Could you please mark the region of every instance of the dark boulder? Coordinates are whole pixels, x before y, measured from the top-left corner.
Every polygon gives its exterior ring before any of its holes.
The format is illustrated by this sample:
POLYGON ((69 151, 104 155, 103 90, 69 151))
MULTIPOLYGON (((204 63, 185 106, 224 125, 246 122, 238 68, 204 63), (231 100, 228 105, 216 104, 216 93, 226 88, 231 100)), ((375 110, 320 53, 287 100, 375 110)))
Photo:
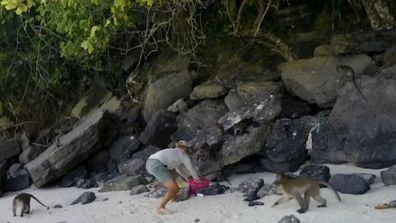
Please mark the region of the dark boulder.
POLYGON ((299 175, 301 176, 305 176, 314 178, 320 181, 322 181, 327 182, 331 177, 330 170, 327 166, 317 165, 311 165, 313 164, 305 166, 300 172, 299 175))
POLYGON ((264 169, 274 172, 281 173, 295 170, 308 159, 308 152, 306 148, 306 140, 307 140, 310 128, 315 119, 315 118, 309 116, 294 120, 290 119, 280 119, 276 121, 273 127, 271 135, 269 136, 264 148, 259 154, 263 157, 262 162, 264 169))
POLYGON ((313 162, 320 163, 335 163, 350 162, 362 167, 369 168, 381 168, 396 164, 396 150, 394 149, 396 145, 396 121, 393 117, 396 112, 396 93, 396 80, 388 79, 377 77, 362 76, 361 83, 361 89, 363 94, 368 101, 365 101, 352 83, 346 84, 337 100, 330 114, 328 120, 324 119, 320 120, 315 131, 312 131, 312 150, 311 157, 313 162))
POLYGON ((16 191, 22 190, 28 188, 30 185, 30 180, 28 172, 19 164, 13 164, 10 168, 8 172, 8 174, 6 182, 6 190, 11 192, 16 191))
POLYGON ((125 136, 118 139, 112 144, 108 150, 109 156, 111 159, 118 163, 127 160, 134 152, 138 150, 140 145, 141 145, 141 141, 136 137, 132 136, 125 136))
POLYGON ((152 115, 152 117, 141 134, 139 138, 142 143, 146 145, 152 145, 157 146, 162 148, 167 146, 171 141, 170 136, 175 132, 177 128, 176 117, 173 113, 168 112, 164 110, 159 110, 152 115))
POLYGON ((370 186, 368 182, 366 180, 359 176, 352 174, 335 174, 330 178, 329 183, 333 186, 335 190, 345 194, 352 194, 356 195, 363 194, 370 190, 370 186))

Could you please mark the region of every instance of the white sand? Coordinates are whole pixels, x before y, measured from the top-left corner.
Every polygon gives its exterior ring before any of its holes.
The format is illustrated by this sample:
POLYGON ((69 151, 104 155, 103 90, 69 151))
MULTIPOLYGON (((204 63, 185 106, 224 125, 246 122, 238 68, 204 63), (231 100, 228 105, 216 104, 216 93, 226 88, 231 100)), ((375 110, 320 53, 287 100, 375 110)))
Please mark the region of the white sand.
MULTIPOLYGON (((16 193, 8 193, 0 199, 0 223, 8 222, 13 223, 23 222, 36 223, 57 223, 61 222, 74 223, 94 223, 109 222, 120 223, 183 222, 193 222, 198 218, 201 222, 218 223, 222 222, 233 223, 245 222, 247 223, 262 222, 275 223, 284 216, 293 214, 303 222, 312 223, 390 223, 396 221, 396 209, 375 210, 374 205, 396 199, 396 186, 385 187, 379 179, 379 170, 363 169, 347 165, 328 165, 331 169, 331 174, 360 172, 377 174, 377 178, 370 191, 363 195, 349 195, 341 194, 343 202, 339 203, 332 192, 328 189, 321 189, 322 196, 328 200, 328 208, 317 208, 317 203, 312 200, 309 211, 304 214, 297 214, 298 205, 294 200, 271 209, 272 204, 279 196, 273 195, 260 200, 266 204, 262 206, 248 207, 240 192, 222 195, 201 197, 193 197, 183 202, 169 204, 168 207, 172 214, 165 216, 160 216, 156 214, 155 208, 159 200, 150 198, 146 198, 142 195, 130 196, 128 191, 107 193, 96 193, 97 198, 93 203, 85 205, 78 204, 71 207, 70 203, 82 193, 87 190, 72 188, 64 188, 40 189, 30 188, 24 191, 33 194, 46 204, 52 206, 59 203, 64 208, 47 210, 32 200, 32 213, 24 218, 12 217, 11 202, 16 193), (102 200, 108 198, 107 202, 102 200)), ((266 184, 271 183, 276 175, 269 173, 256 173, 258 174, 238 175, 229 178, 235 187, 241 182, 249 177, 259 177, 264 178, 266 184)), ((98 192, 96 188, 90 191, 98 192)))

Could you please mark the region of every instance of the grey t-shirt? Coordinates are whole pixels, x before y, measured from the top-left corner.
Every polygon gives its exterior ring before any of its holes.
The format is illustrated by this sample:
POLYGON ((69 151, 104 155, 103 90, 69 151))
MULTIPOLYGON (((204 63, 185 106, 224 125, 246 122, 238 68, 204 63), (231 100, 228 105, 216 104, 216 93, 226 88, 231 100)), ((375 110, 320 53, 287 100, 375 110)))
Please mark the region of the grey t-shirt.
POLYGON ((156 159, 160 161, 165 165, 166 165, 169 170, 171 170, 175 169, 180 175, 186 179, 188 179, 189 176, 187 172, 195 179, 198 179, 198 175, 190 159, 184 150, 177 148, 169 148, 157 152, 153 154, 148 158, 151 159, 156 159))

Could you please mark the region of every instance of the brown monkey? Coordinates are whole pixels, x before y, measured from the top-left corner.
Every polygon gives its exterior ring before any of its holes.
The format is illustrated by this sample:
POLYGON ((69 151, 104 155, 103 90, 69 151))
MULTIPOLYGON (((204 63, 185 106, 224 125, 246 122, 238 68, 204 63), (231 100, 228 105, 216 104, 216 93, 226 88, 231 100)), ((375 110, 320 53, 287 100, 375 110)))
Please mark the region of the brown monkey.
POLYGON ((20 193, 22 194, 18 194, 13 200, 12 206, 13 214, 15 217, 16 215, 16 209, 19 207, 21 207, 21 212, 20 216, 23 217, 24 213, 29 214, 30 212, 30 200, 31 198, 35 199, 38 203, 47 208, 48 211, 49 207, 44 204, 37 199, 37 198, 30 194, 26 193, 20 193))
POLYGON ((326 200, 320 196, 320 185, 324 185, 330 188, 335 194, 337 199, 341 202, 341 199, 339 195, 332 186, 325 182, 319 181, 313 178, 307 177, 299 177, 293 178, 289 176, 281 174, 282 175, 277 175, 277 177, 273 184, 276 192, 282 193, 282 197, 275 202, 272 206, 273 207, 285 202, 295 197, 301 208, 296 211, 300 213, 305 213, 309 207, 310 197, 322 204, 317 207, 326 207, 326 200))
POLYGON ((352 67, 351 67, 347 65, 340 65, 336 67, 337 72, 343 72, 350 78, 351 78, 353 84, 357 90, 364 100, 368 103, 368 102, 367 98, 366 98, 361 90, 358 86, 356 82, 356 74, 352 67))

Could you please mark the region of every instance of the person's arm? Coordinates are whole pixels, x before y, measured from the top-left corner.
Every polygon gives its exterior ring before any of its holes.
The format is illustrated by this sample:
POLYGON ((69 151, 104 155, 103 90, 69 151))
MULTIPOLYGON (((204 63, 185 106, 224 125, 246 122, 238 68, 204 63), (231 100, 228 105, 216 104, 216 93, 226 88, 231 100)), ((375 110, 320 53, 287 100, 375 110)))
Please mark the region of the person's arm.
POLYGON ((184 165, 181 166, 175 169, 178 174, 187 182, 190 177, 190 174, 188 174, 184 166, 184 165))
POLYGON ((193 166, 191 161, 187 154, 183 152, 182 154, 181 152, 181 160, 185 167, 193 178, 198 180, 199 178, 197 173, 194 167, 193 166))

